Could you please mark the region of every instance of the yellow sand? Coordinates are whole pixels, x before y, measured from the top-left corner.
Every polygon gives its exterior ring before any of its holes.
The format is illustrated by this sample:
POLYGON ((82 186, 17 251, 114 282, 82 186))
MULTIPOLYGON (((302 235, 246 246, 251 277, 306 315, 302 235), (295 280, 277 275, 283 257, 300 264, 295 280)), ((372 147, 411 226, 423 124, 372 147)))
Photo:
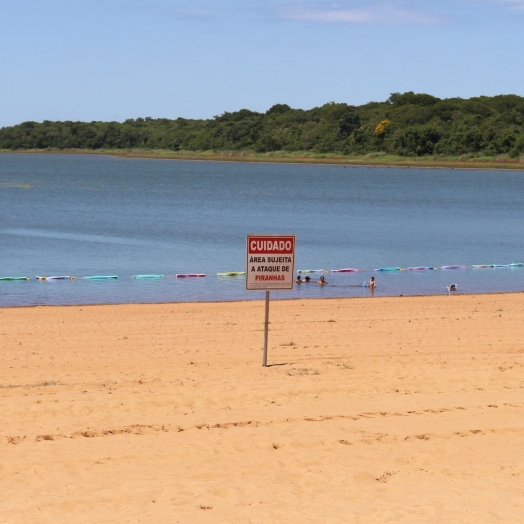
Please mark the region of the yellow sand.
POLYGON ((262 368, 263 302, 192 304, 49 307, 0 309, 0 523, 286 523, 513 523, 524 521, 524 295, 503 295, 287 301, 272 302, 269 368, 262 368))

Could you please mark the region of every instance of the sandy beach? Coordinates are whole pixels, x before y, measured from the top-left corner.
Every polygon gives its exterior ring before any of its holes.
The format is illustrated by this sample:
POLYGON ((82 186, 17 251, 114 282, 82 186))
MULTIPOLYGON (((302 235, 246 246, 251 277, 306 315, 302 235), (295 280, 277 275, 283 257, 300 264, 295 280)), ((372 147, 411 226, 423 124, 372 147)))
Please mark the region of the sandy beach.
POLYGON ((490 523, 522 521, 524 513, 524 294, 278 301, 271 304, 269 366, 262 368, 264 302, 14 308, 0 309, 0 522, 5 523, 269 523, 490 523))

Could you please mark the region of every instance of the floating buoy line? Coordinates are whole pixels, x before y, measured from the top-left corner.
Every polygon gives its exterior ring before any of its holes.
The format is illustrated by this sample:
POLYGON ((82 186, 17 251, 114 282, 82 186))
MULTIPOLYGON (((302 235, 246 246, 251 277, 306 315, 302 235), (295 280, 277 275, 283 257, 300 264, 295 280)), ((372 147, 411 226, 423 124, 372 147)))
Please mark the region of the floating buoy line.
MULTIPOLYGON (((460 264, 444 265, 439 267, 435 266, 413 266, 405 268, 401 267, 383 267, 371 270, 360 269, 356 268, 346 268, 326 270, 327 269, 302 269, 297 271, 298 274, 327 273, 354 273, 370 271, 377 272, 420 271, 432 271, 440 269, 446 271, 452 270, 512 268, 524 268, 524 263, 512 263, 508 264, 482 264, 466 265, 460 264)), ((51 281, 76 280, 76 277, 71 275, 59 275, 55 276, 35 276, 36 280, 43 281, 51 281)), ((137 274, 130 278, 139 280, 173 278, 172 275, 153 274, 137 274)), ((118 279, 118 275, 94 275, 82 277, 82 280, 95 281, 114 280, 118 279)), ((245 271, 230 271, 216 273, 216 277, 227 278, 245 277, 245 271)), ((204 273, 180 273, 174 275, 175 279, 188 279, 210 277, 204 273)), ((7 276, 0 277, 0 281, 28 281, 32 278, 25 276, 7 276)))
POLYGON ((74 280, 77 278, 74 276, 36 276, 36 279, 39 280, 74 280))
POLYGON ((108 276, 104 275, 98 275, 94 276, 87 276, 81 277, 85 280, 114 280, 118 278, 118 276, 112 275, 108 276))

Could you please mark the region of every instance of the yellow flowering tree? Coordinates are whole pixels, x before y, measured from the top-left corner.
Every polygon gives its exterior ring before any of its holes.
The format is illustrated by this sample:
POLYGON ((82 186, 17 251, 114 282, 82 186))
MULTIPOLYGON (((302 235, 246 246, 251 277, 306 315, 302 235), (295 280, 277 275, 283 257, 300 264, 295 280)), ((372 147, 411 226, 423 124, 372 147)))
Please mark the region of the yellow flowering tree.
POLYGON ((387 120, 382 120, 376 127, 374 133, 375 136, 379 137, 383 137, 386 133, 391 123, 391 121, 386 119, 387 120))

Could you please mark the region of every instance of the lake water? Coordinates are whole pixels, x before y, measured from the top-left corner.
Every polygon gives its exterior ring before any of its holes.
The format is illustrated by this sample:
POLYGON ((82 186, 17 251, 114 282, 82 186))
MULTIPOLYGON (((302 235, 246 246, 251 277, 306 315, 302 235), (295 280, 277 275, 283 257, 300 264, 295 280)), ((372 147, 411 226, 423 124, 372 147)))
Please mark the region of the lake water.
POLYGON ((298 286, 294 291, 271 293, 276 298, 370 296, 361 284, 374 273, 378 283, 376 295, 443 294, 451 282, 457 283, 460 292, 524 291, 524 268, 503 268, 474 270, 373 273, 369 270, 385 266, 439 266, 451 264, 504 264, 524 261, 524 172, 303 165, 257 164, 128 159, 83 155, 60 155, 0 154, 0 276, 29 276, 30 282, 0 282, 0 306, 18 305, 240 300, 262 298, 264 293, 244 291, 244 278, 216 278, 216 272, 245 270, 245 233, 292 233, 297 235, 297 269, 355 267, 366 271, 354 274, 325 274, 329 284, 324 287, 312 284, 298 286), (181 280, 174 278, 144 281, 130 278, 135 274, 154 273, 170 276, 188 272, 207 273, 206 278, 181 280), (77 280, 51 282, 34 280, 36 275, 76 275, 77 280), (83 275, 119 275, 116 281, 85 281, 83 275))

